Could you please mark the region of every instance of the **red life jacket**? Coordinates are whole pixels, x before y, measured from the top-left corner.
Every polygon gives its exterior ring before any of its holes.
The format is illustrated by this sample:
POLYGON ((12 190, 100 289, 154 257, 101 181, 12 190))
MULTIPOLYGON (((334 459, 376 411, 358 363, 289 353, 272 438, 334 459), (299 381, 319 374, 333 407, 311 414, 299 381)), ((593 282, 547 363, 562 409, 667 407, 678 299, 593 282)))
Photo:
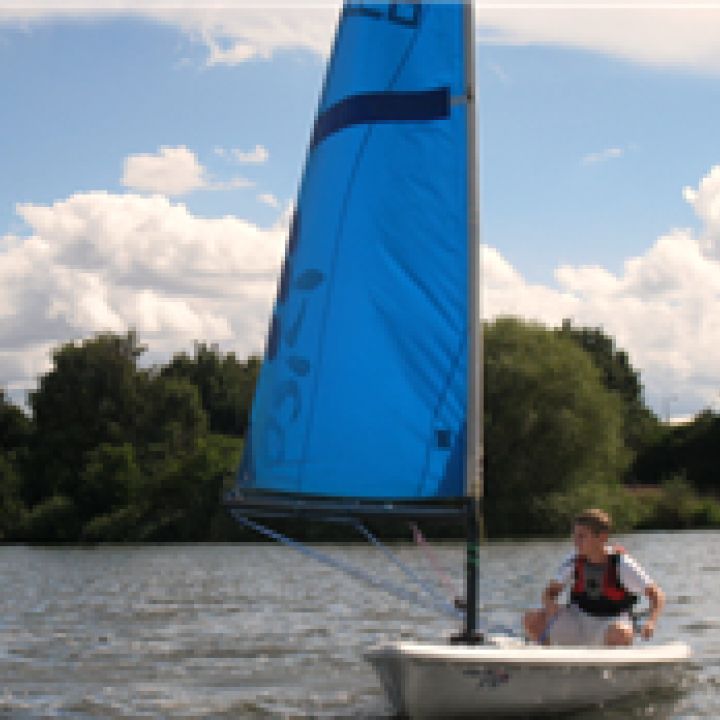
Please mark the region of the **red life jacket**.
POLYGON ((590 596, 587 592, 585 584, 585 570, 587 559, 583 556, 576 556, 574 562, 574 582, 571 592, 571 603, 576 605, 589 615, 600 617, 613 617, 629 611, 637 601, 637 596, 631 593, 621 584, 619 576, 619 565, 620 557, 624 550, 616 547, 613 553, 606 556, 606 565, 600 593, 590 596))

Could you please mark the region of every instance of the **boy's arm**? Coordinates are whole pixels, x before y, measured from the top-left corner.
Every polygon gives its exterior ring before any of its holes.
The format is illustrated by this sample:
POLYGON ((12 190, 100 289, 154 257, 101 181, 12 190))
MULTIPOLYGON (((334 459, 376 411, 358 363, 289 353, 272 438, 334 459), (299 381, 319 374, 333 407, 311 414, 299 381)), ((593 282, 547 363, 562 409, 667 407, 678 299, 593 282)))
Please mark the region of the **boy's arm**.
POLYGON ((559 609, 557 601, 558 597, 569 584, 572 580, 575 566, 575 554, 570 554, 562 562, 556 575, 547 585, 542 594, 542 604, 548 618, 553 617, 559 609))
POLYGON ((654 633, 657 620, 665 605, 665 596, 659 585, 652 580, 641 566, 632 558, 625 554, 621 556, 622 562, 620 569, 620 580, 629 590, 637 595, 644 594, 649 600, 649 610, 648 617, 641 630, 641 634, 644 639, 649 639, 654 633))
POLYGON ((645 594, 648 598, 650 604, 649 615, 642 628, 641 632, 643 639, 649 639, 654 633, 656 622, 665 605, 665 594, 657 584, 652 583, 645 588, 645 594))
POLYGON ((558 610, 557 598, 564 589, 564 584, 556 580, 552 580, 546 587, 542 595, 542 604, 548 616, 554 616, 558 610))

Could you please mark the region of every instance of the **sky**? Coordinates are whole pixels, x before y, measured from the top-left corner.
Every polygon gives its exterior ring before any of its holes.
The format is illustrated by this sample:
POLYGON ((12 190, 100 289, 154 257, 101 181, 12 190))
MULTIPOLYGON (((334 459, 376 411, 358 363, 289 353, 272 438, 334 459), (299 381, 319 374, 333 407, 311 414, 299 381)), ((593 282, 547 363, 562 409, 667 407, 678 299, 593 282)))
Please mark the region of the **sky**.
MULTIPOLYGON (((263 349, 290 217, 340 5, 334 2, 169 2, 0 0, 0 383, 19 403, 51 366, 51 349, 98 332, 136 330, 149 349, 146 362, 162 362, 199 339, 244 357, 263 349)), ((641 375, 648 403, 662 418, 688 416, 705 408, 720 409, 720 133, 720 4, 566 2, 491 2, 477 6, 477 60, 484 317, 513 314, 554 326, 569 318, 574 324, 600 327, 614 337, 641 375)))

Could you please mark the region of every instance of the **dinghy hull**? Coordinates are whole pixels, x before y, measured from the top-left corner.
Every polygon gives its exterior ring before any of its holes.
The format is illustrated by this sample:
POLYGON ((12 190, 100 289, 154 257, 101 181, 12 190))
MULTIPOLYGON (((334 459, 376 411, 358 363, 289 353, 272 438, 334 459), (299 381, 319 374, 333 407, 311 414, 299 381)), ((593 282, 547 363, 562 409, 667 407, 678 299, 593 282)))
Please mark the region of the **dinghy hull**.
POLYGON ((365 657, 375 668, 395 712, 413 719, 491 716, 551 715, 615 701, 633 694, 656 688, 672 688, 681 684, 691 656, 690 648, 684 643, 617 648, 541 647, 516 641, 475 646, 437 645, 403 642, 388 643, 372 649, 365 657))

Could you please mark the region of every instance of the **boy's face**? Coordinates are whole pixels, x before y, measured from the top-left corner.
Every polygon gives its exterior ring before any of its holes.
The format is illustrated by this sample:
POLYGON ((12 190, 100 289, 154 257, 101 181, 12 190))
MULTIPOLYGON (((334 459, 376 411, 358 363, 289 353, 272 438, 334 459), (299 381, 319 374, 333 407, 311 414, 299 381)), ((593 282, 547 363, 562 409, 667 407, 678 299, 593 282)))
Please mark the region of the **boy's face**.
POLYGON ((608 534, 604 532, 596 533, 586 526, 579 524, 575 524, 573 528, 573 539, 576 550, 579 555, 588 556, 595 556, 600 554, 604 554, 604 548, 608 539, 608 534))

